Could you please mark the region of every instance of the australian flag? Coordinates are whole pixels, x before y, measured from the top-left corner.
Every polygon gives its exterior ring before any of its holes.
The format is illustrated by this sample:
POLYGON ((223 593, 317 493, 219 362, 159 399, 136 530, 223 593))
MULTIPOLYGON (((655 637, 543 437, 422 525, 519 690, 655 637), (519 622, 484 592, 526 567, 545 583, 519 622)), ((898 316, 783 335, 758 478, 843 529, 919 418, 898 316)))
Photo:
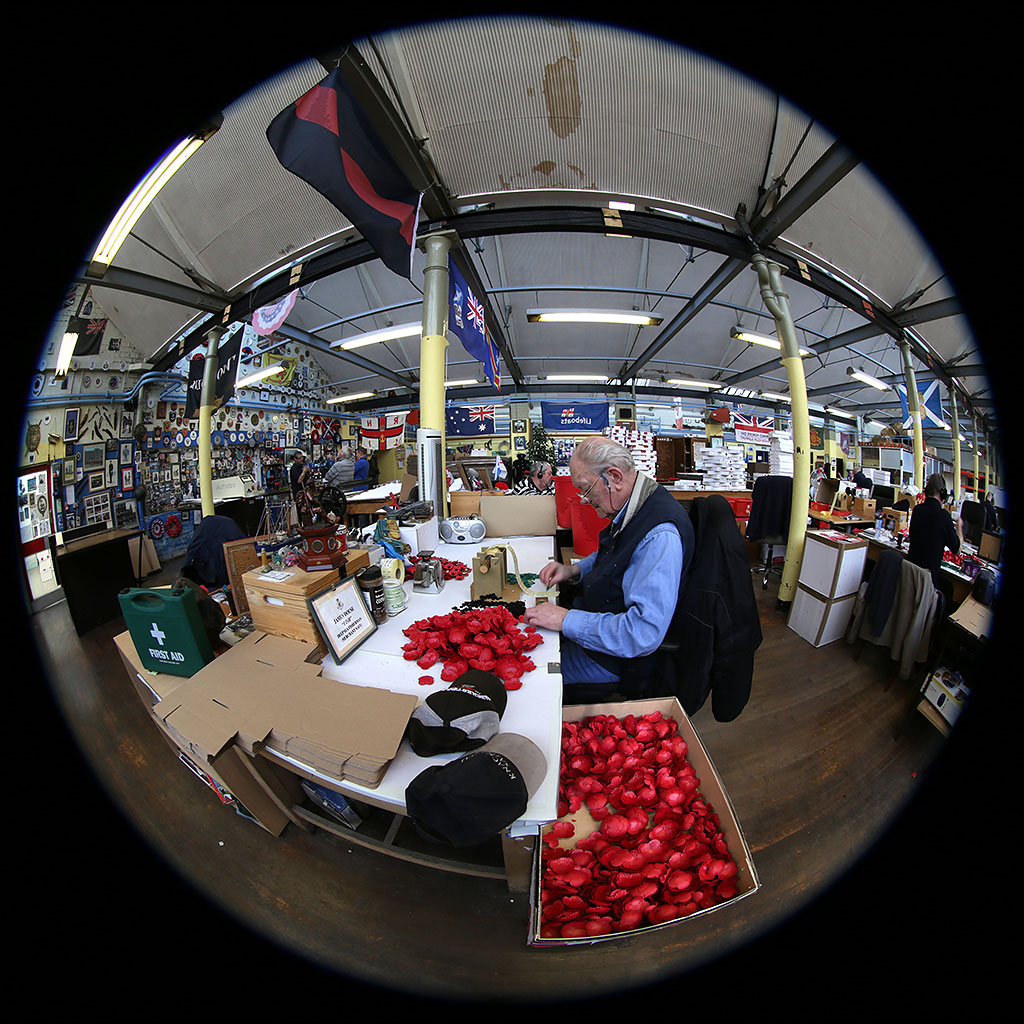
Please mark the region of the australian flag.
POLYGON ((386 265, 396 274, 411 279, 413 251, 422 193, 412 185, 385 146, 337 68, 277 115, 265 131, 269 142, 281 164, 320 192, 350 220, 386 265))
POLYGON ((449 257, 449 331, 457 336, 468 353, 483 364, 484 371, 491 385, 500 391, 500 366, 499 353, 486 328, 483 305, 468 287, 462 275, 449 257))
POLYGON ((495 406, 471 406, 469 407, 451 407, 446 410, 446 435, 452 437, 492 436, 495 432, 494 422, 495 412, 495 406))

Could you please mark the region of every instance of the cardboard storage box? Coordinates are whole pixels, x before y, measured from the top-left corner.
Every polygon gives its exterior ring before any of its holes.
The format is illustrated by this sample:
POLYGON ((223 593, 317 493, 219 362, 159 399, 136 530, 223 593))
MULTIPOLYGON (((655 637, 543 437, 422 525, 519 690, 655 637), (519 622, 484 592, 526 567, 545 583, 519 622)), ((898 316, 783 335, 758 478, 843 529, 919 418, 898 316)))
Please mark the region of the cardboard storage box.
POLYGON ((844 635, 854 608, 856 593, 836 598, 828 598, 807 587, 801 582, 798 586, 791 607, 788 622, 788 627, 814 646, 819 647, 838 639, 844 635))
MULTIPOLYGON (((688 748, 686 756, 698 779, 700 795, 719 819, 722 835, 738 871, 733 879, 737 891, 735 896, 689 915, 658 923, 648 923, 633 929, 579 937, 541 937, 544 922, 542 917, 543 849, 548 845, 545 840, 556 823, 544 827, 534 855, 533 876, 531 887, 531 919, 529 945, 538 947, 580 945, 638 936, 655 930, 686 925, 687 921, 712 913, 725 912, 738 900, 756 891, 759 883, 748 845, 736 817, 734 809, 714 765, 679 702, 673 697, 609 704, 567 706, 562 708, 563 722, 579 722, 596 715, 610 715, 623 719, 630 715, 637 717, 656 711, 677 722, 677 734, 685 740, 688 748)), ((572 822, 574 834, 558 840, 558 845, 570 855, 578 841, 596 831, 600 824, 591 816, 585 802, 578 811, 564 815, 559 822, 572 822)))
POLYGON ((855 516, 862 519, 874 519, 876 512, 876 500, 871 498, 854 497, 852 510, 855 516))
MULTIPOLYGON (((253 623, 257 630, 288 638, 318 644, 323 654, 328 651, 309 610, 307 600, 336 584, 342 578, 339 568, 324 571, 306 572, 296 565, 284 569, 263 573, 259 568, 243 573, 242 581, 253 623)), ((368 552, 359 552, 368 563, 368 552)))
POLYGON ((840 539, 829 531, 817 531, 807 530, 805 537, 805 544, 800 570, 799 583, 829 599, 844 597, 857 591, 863 576, 868 545, 865 539, 840 539))
POLYGON ((882 527, 894 534, 906 531, 909 527, 910 512, 891 508, 884 508, 881 510, 882 522, 882 527))
POLYGON ((410 545, 412 555, 417 555, 421 552, 435 551, 439 543, 439 522, 438 517, 434 516, 426 522, 404 526, 400 526, 399 531, 402 543, 410 545))

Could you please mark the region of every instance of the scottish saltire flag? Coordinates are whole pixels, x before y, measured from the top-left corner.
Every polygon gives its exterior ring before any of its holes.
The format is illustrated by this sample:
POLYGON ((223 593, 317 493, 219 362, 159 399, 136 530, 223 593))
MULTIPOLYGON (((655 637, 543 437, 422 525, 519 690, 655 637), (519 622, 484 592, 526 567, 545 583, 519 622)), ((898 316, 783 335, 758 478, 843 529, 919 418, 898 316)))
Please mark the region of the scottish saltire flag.
POLYGON ((763 444, 769 441, 774 425, 774 417, 761 417, 734 413, 732 418, 736 441, 748 444, 763 444))
POLYGON ((464 437, 493 435, 495 431, 494 424, 495 406, 474 407, 451 407, 446 410, 446 435, 450 437, 464 437))
POLYGON ((266 129, 267 139, 282 165, 321 193, 349 219, 385 264, 398 275, 411 279, 413 254, 422 193, 411 183, 393 158, 355 98, 340 70, 336 69, 277 115, 266 129))
POLYGON ((360 424, 360 435, 363 446, 368 450, 384 451, 396 448, 404 439, 405 424, 407 413, 402 412, 373 417, 361 417, 360 424))
POLYGON ((458 337, 466 352, 482 363, 486 376, 493 387, 500 392, 500 360, 497 348, 490 336, 486 326, 483 305, 468 287, 463 277, 449 256, 449 331, 458 337))
MULTIPOLYGON (((918 390, 918 402, 921 415, 922 426, 937 426, 943 429, 946 425, 943 416, 938 378, 930 382, 923 391, 918 390)), ((899 396, 901 404, 903 421, 902 425, 904 429, 911 429, 913 424, 909 409, 906 384, 897 384, 895 388, 899 396)))

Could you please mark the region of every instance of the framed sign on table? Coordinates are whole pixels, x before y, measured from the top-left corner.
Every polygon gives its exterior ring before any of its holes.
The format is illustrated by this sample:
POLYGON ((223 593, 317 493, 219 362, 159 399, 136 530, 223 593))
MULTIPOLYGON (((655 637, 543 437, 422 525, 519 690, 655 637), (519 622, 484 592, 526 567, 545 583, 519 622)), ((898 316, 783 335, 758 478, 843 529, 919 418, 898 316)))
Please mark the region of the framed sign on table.
POLYGON ((306 600, 311 614, 336 664, 340 664, 363 642, 376 631, 377 625, 354 577, 340 582, 306 600))

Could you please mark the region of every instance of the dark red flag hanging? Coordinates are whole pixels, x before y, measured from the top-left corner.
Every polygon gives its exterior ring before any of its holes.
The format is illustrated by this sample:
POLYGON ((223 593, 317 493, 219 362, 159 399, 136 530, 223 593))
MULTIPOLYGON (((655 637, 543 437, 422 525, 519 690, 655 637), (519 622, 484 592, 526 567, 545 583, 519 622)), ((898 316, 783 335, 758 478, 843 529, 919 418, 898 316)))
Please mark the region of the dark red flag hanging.
POLYGON ((422 193, 411 184, 381 140, 357 102, 339 69, 332 70, 324 79, 277 115, 265 131, 269 142, 281 164, 320 192, 351 221, 385 264, 395 273, 411 279, 413 251, 422 193))

